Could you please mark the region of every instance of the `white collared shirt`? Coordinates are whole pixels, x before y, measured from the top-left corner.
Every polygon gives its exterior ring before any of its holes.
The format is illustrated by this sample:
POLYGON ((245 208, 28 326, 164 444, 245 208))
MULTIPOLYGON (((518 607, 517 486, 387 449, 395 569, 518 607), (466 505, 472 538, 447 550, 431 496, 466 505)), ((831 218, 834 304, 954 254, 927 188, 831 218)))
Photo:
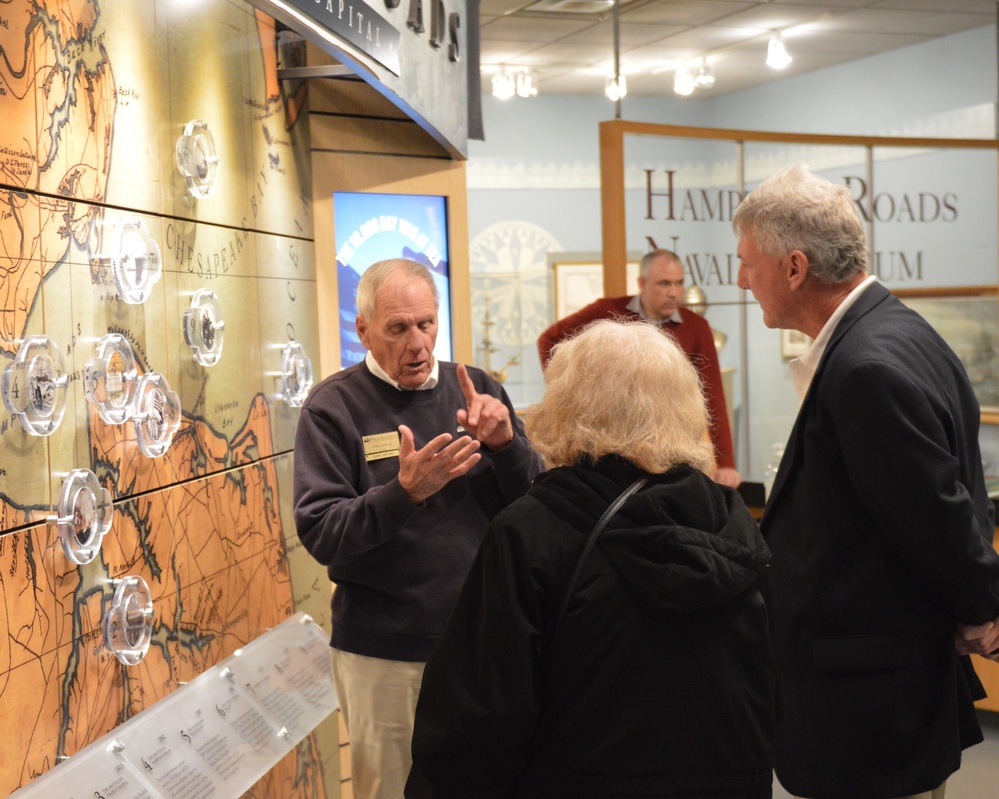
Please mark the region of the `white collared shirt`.
POLYGON ((634 295, 627 305, 626 309, 641 316, 645 320, 651 323, 660 325, 667 321, 675 323, 682 323, 683 319, 678 309, 671 316, 658 320, 653 320, 646 316, 641 305, 640 295, 634 295))
MULTIPOLYGON (((393 379, 388 374, 378 363, 370 351, 366 351, 365 362, 372 374, 401 391, 412 390, 400 385, 393 379)), ((426 381, 415 390, 428 390, 433 388, 437 385, 439 378, 439 362, 435 356, 431 372, 426 381)))
POLYGON ((846 312, 857 300, 860 296, 877 278, 871 274, 848 294, 825 323, 818 336, 803 356, 791 360, 789 364, 795 389, 799 399, 799 404, 803 401, 812 380, 833 332, 846 312))

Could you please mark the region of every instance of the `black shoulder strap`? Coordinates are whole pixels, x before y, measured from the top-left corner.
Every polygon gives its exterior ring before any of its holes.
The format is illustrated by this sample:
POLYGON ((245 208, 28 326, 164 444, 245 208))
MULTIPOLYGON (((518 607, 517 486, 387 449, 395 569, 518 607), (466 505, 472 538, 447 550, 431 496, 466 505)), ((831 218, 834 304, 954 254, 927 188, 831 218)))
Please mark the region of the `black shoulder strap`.
POLYGON ((598 537, 608 522, 617 512, 627 499, 646 484, 649 476, 644 476, 639 478, 622 492, 611 504, 597 522, 591 531, 576 564, 574 572, 567 587, 559 613, 552 631, 552 636, 560 625, 566 613, 570 602, 589 556, 598 537))

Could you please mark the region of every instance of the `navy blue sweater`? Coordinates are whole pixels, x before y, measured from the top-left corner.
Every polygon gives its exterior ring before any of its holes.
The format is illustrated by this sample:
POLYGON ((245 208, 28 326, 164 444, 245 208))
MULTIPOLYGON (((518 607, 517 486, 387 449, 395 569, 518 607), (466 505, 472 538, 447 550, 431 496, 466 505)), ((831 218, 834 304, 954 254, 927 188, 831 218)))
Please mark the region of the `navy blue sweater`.
POLYGON ((455 413, 466 405, 453 363, 441 362, 438 386, 428 390, 401 391, 372 375, 363 363, 334 374, 317 385, 303 406, 295 440, 294 515, 299 537, 312 555, 326 567, 334 584, 332 646, 348 652, 384 659, 419 662, 428 660, 493 515, 526 492, 542 464, 525 439, 523 429, 503 388, 479 369, 467 368, 476 390, 500 398, 510 409, 515 439, 499 453, 482 448, 483 457, 472 469, 417 506, 410 502, 398 481, 398 456, 371 459, 362 438, 395 432, 402 423, 413 430, 417 450, 440 433, 462 436, 455 413))

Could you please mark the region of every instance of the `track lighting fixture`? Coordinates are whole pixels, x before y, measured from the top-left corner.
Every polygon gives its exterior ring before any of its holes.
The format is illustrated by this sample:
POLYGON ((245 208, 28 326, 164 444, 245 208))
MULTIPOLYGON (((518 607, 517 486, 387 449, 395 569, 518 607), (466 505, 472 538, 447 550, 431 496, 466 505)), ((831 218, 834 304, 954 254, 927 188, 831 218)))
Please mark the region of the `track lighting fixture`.
POLYGON ((792 58, 788 53, 779 32, 769 40, 766 64, 774 69, 783 69, 791 63, 792 58))
POLYGON ((696 87, 695 79, 688 67, 685 65, 678 68, 674 74, 674 92, 679 95, 684 96, 688 96, 693 93, 696 87))
POLYGON ((521 72, 516 77, 516 93, 519 97, 526 98, 532 97, 537 95, 538 91, 532 75, 526 72, 521 72))
POLYGON ((499 72, 492 77, 492 93, 495 98, 506 100, 516 96, 526 98, 536 96, 538 92, 534 77, 524 68, 514 68, 500 67, 499 72))
POLYGON ((514 96, 516 90, 513 76, 509 74, 502 67, 500 72, 493 76, 492 81, 492 93, 494 97, 503 100, 509 99, 514 96))
POLYGON ((709 64, 706 59, 702 59, 701 65, 699 66, 697 74, 695 78, 695 82, 698 87, 706 88, 712 86, 715 82, 715 77, 709 64))
POLYGON ((616 78, 613 76, 608 76, 605 87, 605 94, 610 100, 615 102, 624 98, 627 94, 627 85, 625 77, 622 75, 616 78))

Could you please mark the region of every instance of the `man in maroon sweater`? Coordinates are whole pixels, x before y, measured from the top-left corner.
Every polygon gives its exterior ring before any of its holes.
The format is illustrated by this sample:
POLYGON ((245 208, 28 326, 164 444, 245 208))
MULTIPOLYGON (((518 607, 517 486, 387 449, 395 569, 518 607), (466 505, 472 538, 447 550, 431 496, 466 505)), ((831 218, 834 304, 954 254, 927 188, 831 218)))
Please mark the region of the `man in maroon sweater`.
POLYGON ((711 435, 716 457, 716 471, 712 476, 719 483, 736 488, 741 482, 741 477, 735 467, 733 445, 717 354, 710 326, 703 318, 681 306, 684 284, 684 270, 679 257, 670 250, 658 249, 646 254, 642 259, 638 281, 639 294, 632 297, 601 298, 550 326, 538 338, 538 347, 542 368, 546 367, 552 348, 587 324, 597 319, 616 318, 632 320, 645 319, 673 335, 701 374, 711 419, 711 435))

